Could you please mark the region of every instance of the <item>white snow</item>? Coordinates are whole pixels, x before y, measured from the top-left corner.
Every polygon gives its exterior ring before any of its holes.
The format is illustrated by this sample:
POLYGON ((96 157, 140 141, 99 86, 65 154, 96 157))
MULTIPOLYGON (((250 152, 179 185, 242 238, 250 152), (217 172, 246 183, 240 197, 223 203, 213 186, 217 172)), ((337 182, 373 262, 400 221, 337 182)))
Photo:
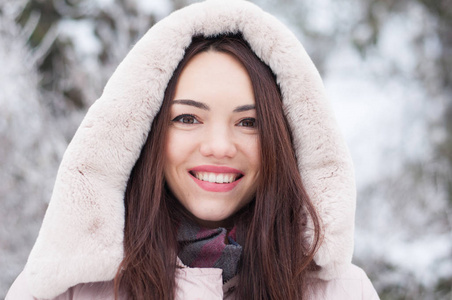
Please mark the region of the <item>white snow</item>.
POLYGON ((144 10, 142 11, 149 14, 151 13, 155 15, 160 19, 170 14, 173 8, 170 1, 164 0, 154 0, 150 1, 137 1, 136 4, 139 9, 144 10))
POLYGON ((97 55, 101 52, 102 46, 99 40, 95 35, 94 26, 95 26, 91 20, 80 20, 66 19, 59 22, 58 26, 59 32, 60 37, 72 41, 74 48, 75 52, 83 57, 89 57, 97 55))

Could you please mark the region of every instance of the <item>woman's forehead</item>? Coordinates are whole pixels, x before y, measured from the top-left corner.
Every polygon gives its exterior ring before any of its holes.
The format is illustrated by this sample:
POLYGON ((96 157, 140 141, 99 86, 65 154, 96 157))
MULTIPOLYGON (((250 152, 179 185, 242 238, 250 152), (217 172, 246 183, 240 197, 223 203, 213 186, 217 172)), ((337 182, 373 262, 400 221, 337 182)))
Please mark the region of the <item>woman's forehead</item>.
POLYGON ((220 52, 212 51, 198 53, 190 60, 182 71, 177 83, 174 100, 190 100, 205 104, 208 108, 220 105, 227 107, 234 107, 246 105, 254 105, 255 101, 251 80, 244 66, 232 55, 220 52))

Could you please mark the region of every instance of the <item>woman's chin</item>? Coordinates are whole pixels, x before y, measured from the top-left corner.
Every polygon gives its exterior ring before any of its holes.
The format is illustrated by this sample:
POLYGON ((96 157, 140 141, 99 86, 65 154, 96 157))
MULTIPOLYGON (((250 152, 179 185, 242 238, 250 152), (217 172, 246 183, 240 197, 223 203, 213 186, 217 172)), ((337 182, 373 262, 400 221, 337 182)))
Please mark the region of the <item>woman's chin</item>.
POLYGON ((201 227, 209 228, 213 228, 224 227, 226 228, 231 226, 232 224, 230 219, 230 215, 214 215, 194 214, 195 220, 201 227))

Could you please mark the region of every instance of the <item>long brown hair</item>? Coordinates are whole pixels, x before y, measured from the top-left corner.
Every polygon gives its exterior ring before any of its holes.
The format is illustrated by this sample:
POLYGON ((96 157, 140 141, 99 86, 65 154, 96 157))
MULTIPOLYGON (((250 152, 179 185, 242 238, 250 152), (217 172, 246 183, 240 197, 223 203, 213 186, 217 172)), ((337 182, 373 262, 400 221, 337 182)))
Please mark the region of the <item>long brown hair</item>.
POLYGON ((251 79, 254 92, 262 162, 258 187, 254 200, 239 212, 235 220, 238 242, 242 244, 243 252, 239 267, 237 288, 233 292, 238 299, 302 299, 306 286, 305 277, 313 263, 313 257, 318 246, 320 234, 319 220, 304 188, 298 169, 289 126, 283 112, 281 94, 274 75, 268 66, 257 57, 243 38, 238 34, 212 38, 194 37, 167 86, 162 106, 153 123, 148 137, 129 179, 124 200, 126 210, 124 236, 124 249, 125 255, 115 278, 115 296, 121 290, 134 299, 174 299, 176 286, 175 277, 178 246, 176 241, 177 229, 183 210, 166 186, 163 175, 166 132, 170 123, 169 110, 180 73, 189 60, 202 51, 218 51, 231 54, 244 65, 251 79), (311 225, 308 229, 308 219, 312 220, 311 225))

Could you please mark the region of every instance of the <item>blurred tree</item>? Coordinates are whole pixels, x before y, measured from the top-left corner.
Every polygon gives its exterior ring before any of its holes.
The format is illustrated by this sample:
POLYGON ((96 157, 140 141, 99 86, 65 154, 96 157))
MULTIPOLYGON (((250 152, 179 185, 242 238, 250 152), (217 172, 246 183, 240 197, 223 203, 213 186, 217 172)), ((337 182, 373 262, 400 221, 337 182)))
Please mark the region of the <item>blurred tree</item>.
MULTIPOLYGON (((35 27, 28 40, 28 45, 33 49, 44 43, 49 35, 53 37, 51 47, 38 63, 38 68, 42 77, 40 84, 43 92, 47 95, 45 104, 50 108, 56 119, 64 118, 65 123, 68 116, 75 114, 78 120, 83 113, 101 93, 104 85, 115 68, 139 37, 155 23, 156 17, 150 12, 145 12, 137 6, 137 2, 124 0, 107 2, 82 0, 78 1, 63 0, 45 1, 32 0, 28 2, 24 9, 18 18, 18 22, 23 26, 32 19, 35 27)), ((68 141, 72 136, 75 128, 71 126, 66 133, 68 141)), ((75 120, 74 125, 79 124, 75 120)))
POLYGON ((23 265, 39 228, 53 181, 56 165, 61 158, 60 153, 65 146, 61 137, 51 124, 47 122, 49 116, 45 108, 41 104, 41 96, 39 92, 39 73, 36 67, 37 63, 42 57, 41 53, 46 53, 45 46, 37 46, 33 49, 27 46, 27 40, 34 25, 32 20, 26 23, 24 27, 18 25, 15 20, 22 10, 25 3, 19 2, 0 3, 0 146, 0 224, 0 263, 2 270, 0 277, 0 298, 4 298, 6 290, 23 265))
MULTIPOLYGON (((445 139, 437 144, 437 155, 439 159, 444 158, 447 162, 450 170, 452 167, 452 0, 417 0, 427 7, 427 8, 437 21, 436 25, 436 29, 441 45, 441 53, 434 62, 436 72, 431 72, 426 68, 420 68, 426 82, 428 82, 427 87, 432 94, 439 95, 443 89, 445 95, 444 99, 445 103, 445 107, 442 121, 437 124, 446 130, 445 139)), ((452 205, 452 176, 447 176, 448 200, 451 207, 452 205)))
MULTIPOLYGON (((422 245, 425 250, 424 256, 433 256, 436 246, 435 241, 441 240, 448 244, 448 251, 437 258, 430 267, 436 269, 424 270, 425 274, 437 273, 437 279, 420 282, 411 272, 399 270, 384 257, 373 257, 374 263, 370 266, 371 276, 374 277, 382 299, 444 299, 452 297, 452 272, 451 267, 452 247, 450 232, 452 232, 452 49, 452 2, 447 0, 420 0, 416 1, 396 0, 369 0, 358 3, 362 8, 362 19, 358 22, 357 27, 364 26, 369 29, 369 33, 362 39, 357 30, 351 32, 354 45, 364 57, 378 48, 383 29, 388 21, 394 18, 414 19, 421 24, 420 29, 414 36, 408 36, 415 59, 415 67, 408 69, 398 68, 397 62, 394 63, 396 75, 408 78, 424 88, 427 96, 424 100, 425 114, 428 134, 424 143, 429 144, 432 150, 431 154, 427 153, 421 157, 406 157, 401 171, 389 177, 373 183, 360 191, 360 198, 374 198, 376 203, 365 208, 367 220, 362 220, 362 224, 366 224, 370 216, 382 209, 381 200, 387 199, 392 213, 388 213, 385 220, 391 220, 392 230, 402 228, 405 233, 404 239, 415 248, 416 240, 433 241, 429 248, 426 244, 422 245), (405 275, 394 276, 398 272, 405 275)), ((361 257, 359 262, 372 261, 372 257, 361 257)), ((416 265, 420 257, 411 257, 412 265, 416 265)), ((394 52, 401 51, 395 47, 394 52)))

